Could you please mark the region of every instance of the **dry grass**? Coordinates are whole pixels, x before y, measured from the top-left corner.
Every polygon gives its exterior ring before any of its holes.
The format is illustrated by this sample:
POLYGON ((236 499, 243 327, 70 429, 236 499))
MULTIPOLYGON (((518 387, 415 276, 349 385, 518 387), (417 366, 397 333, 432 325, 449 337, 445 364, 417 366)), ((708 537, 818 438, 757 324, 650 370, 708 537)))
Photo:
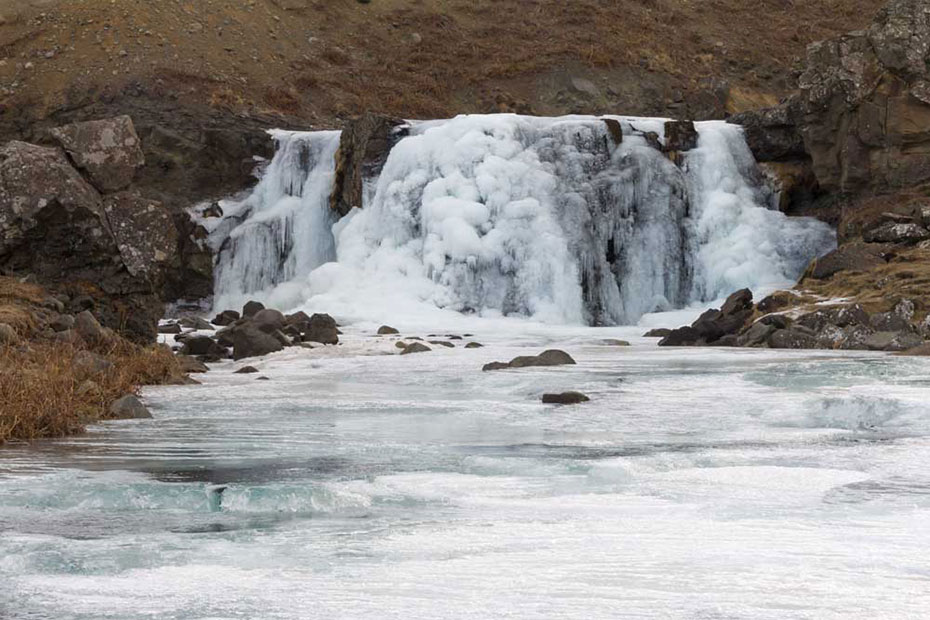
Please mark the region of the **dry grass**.
POLYGON ((140 386, 175 382, 183 375, 172 352, 164 347, 140 348, 124 341, 100 355, 113 364, 111 370, 91 376, 82 376, 72 361, 80 350, 69 345, 35 343, 28 347, 0 346, 0 443, 10 440, 29 440, 64 436, 82 432, 85 425, 106 418, 110 404, 123 395, 137 392, 140 386))

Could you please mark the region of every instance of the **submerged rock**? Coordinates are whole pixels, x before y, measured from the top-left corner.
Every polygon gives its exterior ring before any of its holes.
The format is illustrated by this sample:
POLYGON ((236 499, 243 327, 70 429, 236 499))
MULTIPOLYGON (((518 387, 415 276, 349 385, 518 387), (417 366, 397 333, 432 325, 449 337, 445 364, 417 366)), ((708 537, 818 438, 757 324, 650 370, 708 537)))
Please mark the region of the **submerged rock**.
POLYGON ((413 342, 406 346, 400 353, 400 355, 404 355, 416 353, 428 352, 432 350, 432 349, 424 344, 417 342, 413 342))
POLYGON ((377 332, 378 335, 392 335, 399 334, 398 330, 392 327, 386 325, 382 325, 377 332))
POLYGON ((576 364, 575 360, 568 354, 562 350, 550 349, 536 356, 519 356, 506 363, 502 362, 494 362, 484 365, 483 371, 499 370, 509 368, 543 367, 563 365, 572 365, 576 364))
POLYGON ((576 391, 567 391, 569 392, 557 393, 547 393, 542 396, 542 402, 546 404, 561 404, 566 405, 577 404, 590 401, 590 398, 584 394, 576 391))
POLYGON ((255 374, 259 372, 259 371, 256 367, 246 365, 236 371, 232 374, 255 374))
POLYGON ((464 348, 469 349, 483 348, 485 346, 480 343, 476 342, 468 342, 465 346, 464 348))
POLYGON ((647 331, 642 337, 657 338, 664 338, 670 335, 673 330, 668 328, 658 328, 647 331))

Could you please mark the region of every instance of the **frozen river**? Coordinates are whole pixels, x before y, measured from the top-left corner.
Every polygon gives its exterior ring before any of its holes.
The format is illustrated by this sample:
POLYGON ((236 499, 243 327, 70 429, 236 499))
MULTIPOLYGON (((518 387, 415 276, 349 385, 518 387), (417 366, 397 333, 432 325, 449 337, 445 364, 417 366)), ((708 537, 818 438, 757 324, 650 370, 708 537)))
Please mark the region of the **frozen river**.
MULTIPOLYGON (((256 363, 270 382, 232 373, 232 362, 204 376, 202 386, 149 389, 145 394, 154 420, 103 424, 80 438, 0 450, 0 613, 3 619, 221 619, 504 618, 822 619, 927 618, 930 605, 930 361, 870 354, 708 349, 659 349, 637 329, 566 329, 476 334, 485 349, 442 349, 416 356, 328 355, 292 350, 256 363), (575 356, 578 366, 482 373, 481 364, 557 346, 575 356), (592 402, 572 407, 542 405, 540 394, 565 389, 582 390, 592 402), (632 339, 634 347, 605 346, 606 337, 632 339)), ((345 352, 393 349, 367 336, 350 334, 345 352)))

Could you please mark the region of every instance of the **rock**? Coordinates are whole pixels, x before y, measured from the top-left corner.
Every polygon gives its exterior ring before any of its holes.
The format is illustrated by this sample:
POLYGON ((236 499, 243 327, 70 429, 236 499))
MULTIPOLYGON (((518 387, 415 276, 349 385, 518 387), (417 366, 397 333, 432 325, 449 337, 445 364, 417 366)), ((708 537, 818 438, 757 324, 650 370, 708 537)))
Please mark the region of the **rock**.
POLYGON ((780 310, 792 304, 795 296, 788 292, 784 291, 779 291, 766 297, 758 303, 756 307, 758 311, 767 314, 780 310))
POLYGON ((925 343, 909 349, 902 351, 896 352, 895 355, 904 356, 930 356, 930 343, 925 343))
POLYGON ((163 281, 165 269, 175 257, 178 245, 178 233, 171 214, 160 202, 147 199, 139 195, 127 191, 105 196, 103 203, 104 213, 124 263, 131 275, 152 278, 159 282, 163 281))
POLYGON ((191 356, 182 354, 182 355, 175 356, 182 372, 199 374, 208 372, 209 370, 205 363, 191 356))
POLYGON ((210 364, 222 362, 227 356, 225 350, 222 355, 214 353, 199 355, 194 358, 197 361, 204 364, 210 364))
POLYGON ((818 342, 815 336, 805 332, 797 327, 777 330, 770 335, 768 341, 769 346, 774 349, 813 349, 818 348, 818 342))
POLYGON ((0 323, 0 346, 13 346, 21 343, 21 339, 13 327, 5 323, 0 323))
POLYGON ((683 162, 682 153, 689 151, 697 147, 698 141, 698 134, 693 121, 680 121, 672 120, 665 123, 665 150, 671 160, 679 165, 683 162))
POLYGON ((431 340, 427 343, 434 345, 440 346, 448 348, 454 348, 454 344, 451 343, 451 342, 435 340, 431 340))
POLYGON ((618 120, 610 118, 605 118, 603 120, 607 128, 607 132, 615 145, 619 146, 623 141, 622 125, 618 120))
POLYGON ((752 301, 753 297, 752 292, 748 289, 742 289, 730 295, 725 302, 719 311, 726 316, 730 316, 744 311, 753 309, 752 301))
POLYGON ((401 349, 403 349, 407 347, 408 343, 407 343, 403 341, 396 341, 395 343, 395 347, 401 349))
POLYGON ((778 329, 785 329, 790 325, 791 321, 786 316, 777 314, 771 314, 760 317, 757 322, 764 325, 771 325, 778 329))
POLYGON ((685 326, 671 331, 668 335, 662 338, 657 346, 667 347, 665 346, 693 346, 702 342, 702 337, 700 332, 690 326, 685 326))
POLYGON ((871 316, 869 323, 872 328, 878 332, 897 332, 906 330, 911 331, 912 327, 909 319, 896 312, 892 311, 891 312, 877 313, 871 316))
POLYGON ((404 355, 416 353, 428 352, 432 350, 431 348, 419 342, 413 342, 406 346, 400 353, 400 355, 404 355))
POLYGON ((742 125, 748 146, 758 162, 770 162, 794 160, 802 160, 808 157, 800 127, 802 116, 800 101, 794 97, 779 105, 769 108, 740 113, 729 118, 727 122, 742 125))
POLYGON ((510 364, 505 362, 493 362, 486 364, 482 367, 482 371, 493 371, 506 369, 510 368, 510 364))
POLYGON ((158 334, 165 334, 174 335, 181 334, 183 330, 179 323, 169 323, 158 326, 158 334))
POLYGON ((113 363, 100 355, 87 351, 78 351, 72 359, 72 368, 75 376, 79 381, 82 380, 99 376, 113 371, 115 367, 113 363))
POLYGON ((383 167, 392 148, 408 133, 406 122, 400 119, 368 113, 345 124, 342 131, 339 148, 335 156, 336 166, 333 190, 330 199, 330 206, 340 217, 346 215, 351 209, 362 205, 362 188, 364 180, 376 178, 383 167))
POLYGON ((673 330, 668 328, 655 328, 643 334, 643 337, 656 338, 664 338, 672 333, 673 330))
POLYGON ((392 335, 399 334, 398 330, 392 327, 384 325, 378 329, 377 334, 380 335, 392 335))
POLYGON ((806 314, 797 318, 795 323, 808 329, 813 333, 819 332, 829 325, 844 327, 852 325, 870 326, 871 318, 861 305, 857 304, 829 307, 806 314))
POLYGON ((569 405, 582 403, 591 400, 587 396, 582 393, 575 391, 567 391, 569 392, 557 393, 547 393, 542 396, 542 402, 546 404, 556 404, 569 405))
POLYGON ((61 332, 73 329, 75 324, 75 320, 73 316, 68 314, 60 314, 52 319, 49 323, 49 327, 56 332, 61 332))
POLYGON ((779 328, 774 325, 760 322, 756 322, 741 334, 738 338, 738 346, 745 347, 753 347, 767 344, 769 337, 779 328))
POLYGON ((75 316, 75 330, 86 343, 97 346, 103 346, 112 342, 112 336, 108 333, 104 329, 93 315, 88 311, 84 311, 75 316))
POLYGON ((804 276, 819 280, 829 278, 838 272, 865 272, 885 264, 888 253, 887 246, 858 242, 853 242, 842 246, 813 261, 804 276))
POLYGON ((109 418, 117 420, 140 419, 151 419, 152 415, 140 400, 135 396, 130 394, 122 397, 112 403, 109 409, 109 418))
POLYGON ((51 134, 68 153, 77 167, 85 173, 96 188, 103 192, 113 192, 123 189, 131 183, 136 172, 145 162, 139 138, 129 116, 120 116, 115 118, 70 124, 51 130, 51 134))
POLYGON ((891 0, 868 28, 808 46, 806 68, 799 78, 800 102, 803 112, 801 130, 820 185, 828 191, 852 192, 872 187, 903 187, 915 185, 930 178, 930 99, 923 96, 930 76, 930 65, 925 61, 930 43, 930 17, 925 0, 891 0))
POLYGON ((234 331, 233 336, 233 358, 238 361, 245 358, 262 356, 282 350, 284 346, 275 336, 266 333, 251 325, 244 325, 234 331))
POLYGON ((182 317, 179 322, 180 326, 188 329, 192 329, 200 331, 215 331, 215 329, 211 323, 200 317, 182 317))
POLYGON ((481 344, 477 342, 468 342, 465 346, 464 348, 469 349, 483 348, 484 345, 481 344))
POLYGON ((83 345, 84 342, 80 335, 73 329, 71 329, 58 332, 54 332, 50 339, 58 343, 75 347, 83 345))
POLYGON ((310 318, 303 336, 304 342, 318 342, 323 344, 334 345, 339 343, 338 336, 339 332, 336 321, 330 315, 324 314, 314 314, 310 318))
POLYGON ((286 324, 286 317, 280 312, 273 309, 263 309, 254 314, 252 319, 253 324, 259 329, 268 333, 272 333, 283 329, 286 324))
POLYGON ((236 321, 239 320, 240 316, 239 312, 232 310, 226 310, 219 313, 212 321, 212 325, 222 326, 226 326, 230 325, 236 321))
POLYGON ((602 344, 609 346, 629 347, 631 345, 628 341, 616 339, 606 339, 602 341, 602 344))
POLYGON ((868 243, 891 243, 914 244, 930 238, 930 231, 921 225, 914 223, 901 223, 887 222, 864 232, 863 239, 868 243))
POLYGON ((226 348, 221 345, 209 336, 194 335, 186 339, 183 344, 182 353, 186 355, 197 356, 208 355, 223 358, 227 353, 226 348))
POLYGON ((270 381, 270 378, 266 376, 260 376, 255 379, 258 381, 270 381))
POLYGON ((262 303, 255 301, 248 301, 244 306, 242 312, 242 318, 251 318, 257 313, 266 308, 262 303))
POLYGON ((297 313, 290 314, 285 317, 285 322, 287 326, 301 326, 305 325, 309 323, 311 317, 302 311, 295 312, 297 313))
POLYGON ((864 344, 867 349, 875 351, 903 351, 917 347, 923 344, 923 339, 915 333, 908 331, 893 332, 889 331, 877 332, 865 339, 864 344))
POLYGON ((235 371, 234 374, 254 374, 260 372, 257 368, 247 365, 235 371))

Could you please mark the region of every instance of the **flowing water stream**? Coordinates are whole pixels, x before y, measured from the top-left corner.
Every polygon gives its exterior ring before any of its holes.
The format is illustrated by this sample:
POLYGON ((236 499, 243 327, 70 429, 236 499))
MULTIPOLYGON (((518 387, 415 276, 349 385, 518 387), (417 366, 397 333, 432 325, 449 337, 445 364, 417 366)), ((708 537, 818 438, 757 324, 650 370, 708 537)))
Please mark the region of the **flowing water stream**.
POLYGON ((659 349, 627 329, 556 328, 506 322, 477 335, 488 347, 445 349, 413 356, 385 356, 393 344, 364 334, 347 334, 343 352, 287 351, 257 363, 270 382, 234 374, 231 362, 207 375, 203 386, 146 390, 154 420, 103 424, 81 438, 0 450, 0 617, 14 619, 268 618, 629 618, 826 619, 923 618, 930 609, 930 417, 926 360, 853 353, 659 349), (578 366, 484 373, 482 363, 556 345, 576 356, 578 366), (580 388, 593 400, 576 408, 541 405, 541 392, 580 388), (633 337, 631 348, 601 344, 602 337, 633 337))

